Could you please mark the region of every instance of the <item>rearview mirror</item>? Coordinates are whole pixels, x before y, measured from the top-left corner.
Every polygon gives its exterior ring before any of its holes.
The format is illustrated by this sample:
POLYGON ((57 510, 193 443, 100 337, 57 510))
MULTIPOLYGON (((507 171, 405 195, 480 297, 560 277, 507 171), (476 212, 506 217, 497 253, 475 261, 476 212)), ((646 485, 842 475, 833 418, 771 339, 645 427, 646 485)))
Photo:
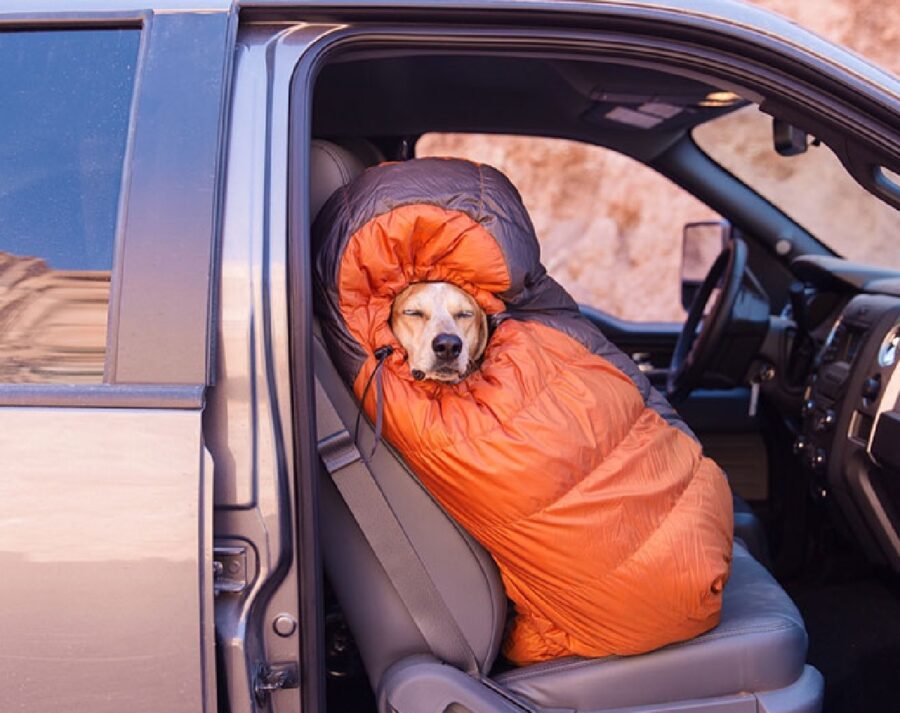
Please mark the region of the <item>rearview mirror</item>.
POLYGON ((787 157, 799 155, 807 151, 809 141, 807 133, 801 129, 787 122, 777 118, 773 118, 773 142, 775 150, 779 155, 787 157))
POLYGON ((725 220, 687 223, 683 229, 682 261, 681 270, 681 300, 685 311, 689 310, 708 272, 730 238, 732 231, 731 224, 725 220))

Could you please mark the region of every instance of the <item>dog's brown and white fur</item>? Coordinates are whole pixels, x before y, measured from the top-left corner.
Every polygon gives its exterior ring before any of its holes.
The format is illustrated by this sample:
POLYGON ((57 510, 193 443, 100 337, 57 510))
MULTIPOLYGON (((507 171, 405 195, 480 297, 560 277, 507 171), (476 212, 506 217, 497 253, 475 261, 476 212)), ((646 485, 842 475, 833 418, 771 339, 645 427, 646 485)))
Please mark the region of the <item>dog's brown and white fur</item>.
POLYGON ((468 293, 447 282, 424 282, 412 284, 396 297, 392 306, 391 327, 397 339, 406 351, 411 372, 416 380, 429 379, 454 383, 459 381, 469 373, 483 353, 488 339, 488 322, 484 311, 468 293))

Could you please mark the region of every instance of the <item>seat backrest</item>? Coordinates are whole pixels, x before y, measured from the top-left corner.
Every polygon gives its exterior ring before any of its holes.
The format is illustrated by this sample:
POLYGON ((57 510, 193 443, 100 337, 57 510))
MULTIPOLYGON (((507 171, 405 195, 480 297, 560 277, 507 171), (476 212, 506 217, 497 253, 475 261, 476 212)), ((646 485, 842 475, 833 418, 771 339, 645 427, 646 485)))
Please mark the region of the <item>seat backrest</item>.
POLYGON ((321 208, 333 192, 347 183, 361 173, 369 164, 365 162, 354 153, 340 145, 320 139, 312 139, 310 149, 310 224, 314 221, 321 208))
MULTIPOLYGON (((389 504, 446 605, 445 613, 434 612, 434 616, 451 615, 471 648, 482 672, 489 670, 499 650, 506 620, 506 598, 497 568, 490 556, 439 507, 392 448, 381 443, 368 464, 389 504)), ((377 686, 385 670, 393 663, 412 655, 432 653, 396 589, 398 584, 389 580, 327 472, 322 467, 320 486, 320 531, 326 571, 357 642, 373 687, 377 686)), ((362 169, 361 159, 341 160, 349 151, 317 139, 318 148, 312 153, 310 174, 314 196, 337 189, 362 169)), ((319 334, 314 339, 314 360, 317 375, 347 429, 353 434, 358 411, 356 400, 333 365, 319 334)), ((362 417, 358 439, 365 450, 375 437, 370 424, 362 417)), ((447 661, 458 666, 463 662, 447 661)))

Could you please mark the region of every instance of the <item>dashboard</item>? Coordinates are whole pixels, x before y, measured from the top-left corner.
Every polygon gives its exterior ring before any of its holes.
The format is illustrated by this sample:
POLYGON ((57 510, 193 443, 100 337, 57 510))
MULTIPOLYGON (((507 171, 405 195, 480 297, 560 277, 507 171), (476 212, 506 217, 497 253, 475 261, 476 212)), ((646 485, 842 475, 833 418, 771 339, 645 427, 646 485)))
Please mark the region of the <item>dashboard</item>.
POLYGON ((887 288, 883 293, 855 294, 844 304, 814 359, 803 396, 801 430, 794 444, 794 452, 809 471, 815 495, 834 503, 871 560, 888 564, 896 571, 900 571, 900 404, 900 282, 878 270, 827 259, 803 258, 814 265, 800 265, 808 281, 834 289, 841 282, 844 289, 872 290, 872 282, 887 288), (848 266, 859 269, 848 276, 838 271, 848 266))

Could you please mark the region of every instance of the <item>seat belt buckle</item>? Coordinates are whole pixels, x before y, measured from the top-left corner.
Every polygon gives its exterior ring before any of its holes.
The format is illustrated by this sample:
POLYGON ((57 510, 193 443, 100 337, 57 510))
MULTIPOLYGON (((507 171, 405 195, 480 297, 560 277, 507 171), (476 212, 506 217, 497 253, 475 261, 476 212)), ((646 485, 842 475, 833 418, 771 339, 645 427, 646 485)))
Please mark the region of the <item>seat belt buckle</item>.
POLYGON ((361 454, 347 429, 343 429, 319 440, 317 444, 317 450, 328 472, 332 474, 362 459, 361 454))

